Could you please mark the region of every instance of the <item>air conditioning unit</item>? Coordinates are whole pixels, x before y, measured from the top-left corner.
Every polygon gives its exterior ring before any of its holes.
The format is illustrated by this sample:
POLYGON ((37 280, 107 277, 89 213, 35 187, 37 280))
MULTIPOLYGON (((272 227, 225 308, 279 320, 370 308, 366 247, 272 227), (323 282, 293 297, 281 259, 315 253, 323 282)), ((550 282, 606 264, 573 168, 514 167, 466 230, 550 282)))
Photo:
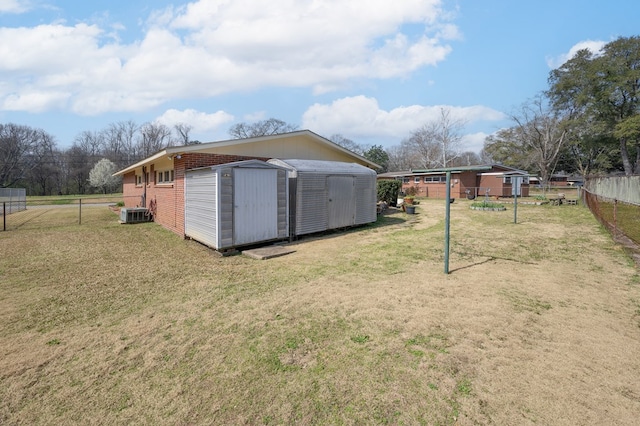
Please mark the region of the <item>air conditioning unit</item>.
POLYGON ((147 222, 152 220, 152 217, 147 208, 121 208, 120 213, 120 223, 127 224, 147 222))

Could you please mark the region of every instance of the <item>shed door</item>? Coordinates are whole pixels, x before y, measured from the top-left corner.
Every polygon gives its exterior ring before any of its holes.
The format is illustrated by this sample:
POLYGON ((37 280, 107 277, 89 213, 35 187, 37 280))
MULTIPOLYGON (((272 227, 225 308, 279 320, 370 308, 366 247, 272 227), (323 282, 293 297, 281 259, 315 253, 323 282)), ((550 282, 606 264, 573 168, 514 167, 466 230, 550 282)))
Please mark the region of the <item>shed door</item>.
POLYGON ((278 212, 277 169, 263 169, 235 168, 234 173, 234 244, 238 245, 254 243, 278 238, 278 212))
POLYGON ((196 171, 190 171, 185 174, 185 236, 192 238, 211 247, 217 248, 217 227, 216 223, 217 211, 217 175, 212 170, 205 169, 196 171))
POLYGON ((351 176, 330 176, 327 178, 328 194, 328 228, 331 229, 355 225, 355 207, 356 203, 355 192, 355 177, 351 176))

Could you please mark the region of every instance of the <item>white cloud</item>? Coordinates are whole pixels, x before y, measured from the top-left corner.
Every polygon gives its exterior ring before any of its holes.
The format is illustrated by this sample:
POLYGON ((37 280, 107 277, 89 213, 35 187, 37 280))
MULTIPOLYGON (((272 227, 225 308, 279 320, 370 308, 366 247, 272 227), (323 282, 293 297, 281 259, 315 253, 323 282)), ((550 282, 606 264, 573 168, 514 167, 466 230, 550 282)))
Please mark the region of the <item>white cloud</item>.
POLYGON ((31 1, 17 0, 0 0, 0 14, 4 13, 8 13, 17 14, 23 13, 31 9, 31 1))
POLYGON ((190 109, 181 110, 169 109, 160 116, 155 119, 156 122, 164 124, 170 127, 176 124, 183 123, 192 126, 192 133, 199 135, 210 134, 218 130, 221 126, 234 120, 233 115, 223 111, 219 111, 210 114, 190 109))
POLYGON ((584 49, 589 49, 593 53, 598 53, 603 48, 606 42, 602 41, 586 40, 578 43, 571 47, 569 51, 555 57, 547 57, 547 64, 551 69, 555 69, 561 66, 566 62, 574 57, 577 52, 584 49))
POLYGON ((462 140, 462 144, 464 151, 470 151, 478 153, 483 149, 485 140, 489 135, 483 132, 479 132, 477 133, 473 133, 464 135, 462 140))
MULTIPOLYGON (((254 0, 215 1, 202 0, 189 3, 185 6, 151 12, 145 31, 136 43, 124 44, 117 36, 122 27, 92 24, 62 25, 41 25, 29 28, 0 27, 0 40, 13 40, 0 46, 0 105, 7 104, 9 97, 25 98, 25 93, 40 92, 43 98, 60 92, 67 95, 65 104, 51 103, 51 107, 66 108, 81 114, 96 114, 112 111, 142 111, 174 99, 203 98, 266 87, 303 87, 321 93, 355 84, 363 84, 364 80, 403 77, 423 67, 434 65, 445 59, 451 49, 446 43, 460 35, 438 0, 405 0, 398 2, 383 0, 330 0, 318 1, 276 0, 269 2, 254 0)), ((0 0, 0 11, 26 4, 9 0, 0 0)), ((14 106, 31 112, 32 107, 25 101, 14 106)), ((33 108, 43 108, 41 103, 34 103, 33 108)))
MULTIPOLYGON (((462 119, 469 125, 480 122, 498 122, 505 119, 505 114, 484 106, 461 107, 441 105, 430 106, 416 105, 398 107, 388 111, 381 109, 376 99, 363 96, 357 96, 339 99, 330 104, 315 104, 308 108, 304 114, 302 128, 307 128, 322 135, 329 136, 337 133, 349 138, 357 139, 369 139, 388 142, 384 145, 395 145, 408 136, 411 132, 426 123, 440 118, 441 108, 446 108, 450 111, 452 118, 462 119)), ((480 134, 465 136, 466 144, 473 146, 472 150, 476 151, 480 134)))

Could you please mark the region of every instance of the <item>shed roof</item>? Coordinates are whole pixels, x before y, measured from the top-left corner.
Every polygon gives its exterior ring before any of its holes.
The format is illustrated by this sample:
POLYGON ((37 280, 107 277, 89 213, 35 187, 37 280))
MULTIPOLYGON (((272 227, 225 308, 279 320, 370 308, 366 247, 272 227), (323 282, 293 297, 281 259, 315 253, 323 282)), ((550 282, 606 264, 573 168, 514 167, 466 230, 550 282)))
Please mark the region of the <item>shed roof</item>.
POLYGON ((335 173, 338 174, 365 174, 376 175, 375 171, 372 170, 359 164, 333 161, 297 159, 287 159, 283 160, 279 159, 271 159, 269 163, 280 165, 294 171, 301 172, 335 173))

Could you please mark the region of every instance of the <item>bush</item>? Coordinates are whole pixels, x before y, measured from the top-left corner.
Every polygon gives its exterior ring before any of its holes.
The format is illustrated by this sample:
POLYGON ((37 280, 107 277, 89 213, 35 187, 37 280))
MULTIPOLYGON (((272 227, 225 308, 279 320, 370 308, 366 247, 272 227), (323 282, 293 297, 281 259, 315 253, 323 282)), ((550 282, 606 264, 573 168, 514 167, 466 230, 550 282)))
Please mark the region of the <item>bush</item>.
POLYGON ((419 189, 417 186, 411 186, 413 187, 408 187, 405 192, 407 196, 414 196, 418 195, 419 189))
POLYGON ((377 197, 378 201, 382 201, 386 202, 389 206, 396 206, 397 202, 398 195, 402 185, 402 182, 398 180, 378 180, 377 185, 377 197))

